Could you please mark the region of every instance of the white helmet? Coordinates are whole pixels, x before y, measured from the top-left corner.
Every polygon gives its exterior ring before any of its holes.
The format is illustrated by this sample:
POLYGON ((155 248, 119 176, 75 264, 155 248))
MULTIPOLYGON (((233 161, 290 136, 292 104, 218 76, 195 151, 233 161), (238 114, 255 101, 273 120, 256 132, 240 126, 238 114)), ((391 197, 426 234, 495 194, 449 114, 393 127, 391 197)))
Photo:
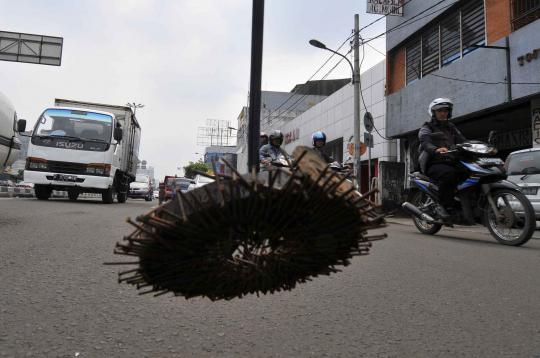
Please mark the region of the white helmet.
POLYGON ((444 108, 448 108, 449 113, 447 118, 451 118, 452 115, 453 103, 450 99, 446 98, 435 98, 430 104, 428 110, 429 115, 433 117, 434 115, 434 111, 440 109, 444 108))

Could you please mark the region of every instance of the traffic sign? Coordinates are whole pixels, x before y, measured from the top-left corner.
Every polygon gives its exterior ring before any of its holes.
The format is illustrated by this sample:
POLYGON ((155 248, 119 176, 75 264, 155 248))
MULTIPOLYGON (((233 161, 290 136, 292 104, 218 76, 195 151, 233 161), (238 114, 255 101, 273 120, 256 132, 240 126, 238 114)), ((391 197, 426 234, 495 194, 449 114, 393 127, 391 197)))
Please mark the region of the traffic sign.
POLYGON ((366 112, 364 116, 364 125, 366 130, 371 133, 373 131, 374 127, 373 117, 371 113, 370 112, 366 112))
POLYGON ((372 148, 374 147, 373 140, 373 135, 371 133, 365 132, 364 133, 364 141, 367 147, 372 148))

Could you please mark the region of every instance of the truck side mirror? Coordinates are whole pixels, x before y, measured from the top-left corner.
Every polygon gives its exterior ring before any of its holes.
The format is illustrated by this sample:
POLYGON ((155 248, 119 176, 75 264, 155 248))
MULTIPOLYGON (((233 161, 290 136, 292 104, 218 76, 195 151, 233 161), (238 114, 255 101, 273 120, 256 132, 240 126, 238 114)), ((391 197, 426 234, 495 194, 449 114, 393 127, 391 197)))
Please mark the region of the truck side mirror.
POLYGON ((117 141, 121 141, 123 137, 123 132, 121 127, 117 127, 113 129, 115 130, 114 131, 113 135, 115 140, 117 141))
POLYGON ((24 132, 26 128, 26 120, 22 119, 19 119, 17 122, 17 132, 24 132))
POLYGON ((488 138, 488 143, 490 144, 494 144, 494 140, 495 136, 497 133, 495 130, 491 130, 489 133, 488 138))

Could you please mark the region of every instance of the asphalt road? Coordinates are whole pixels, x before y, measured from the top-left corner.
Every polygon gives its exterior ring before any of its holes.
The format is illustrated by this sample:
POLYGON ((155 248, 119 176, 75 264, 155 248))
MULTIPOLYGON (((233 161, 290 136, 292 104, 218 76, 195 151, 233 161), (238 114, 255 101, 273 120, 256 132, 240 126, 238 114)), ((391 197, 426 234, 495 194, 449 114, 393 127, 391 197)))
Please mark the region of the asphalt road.
POLYGON ((169 296, 139 296, 133 287, 118 284, 116 274, 120 268, 102 264, 123 259, 112 254, 114 243, 131 230, 123 219, 146 212, 154 203, 131 200, 126 204, 104 205, 97 201, 70 202, 65 200, 38 201, 34 199, 0 199, 0 357, 274 357, 323 356, 340 357, 540 357, 540 240, 533 240, 521 248, 503 247, 482 233, 448 231, 434 237, 418 235, 411 226, 391 225, 385 229, 391 237, 375 244, 371 255, 354 259, 352 265, 335 275, 316 279, 290 292, 218 302, 201 299, 186 300, 169 296))

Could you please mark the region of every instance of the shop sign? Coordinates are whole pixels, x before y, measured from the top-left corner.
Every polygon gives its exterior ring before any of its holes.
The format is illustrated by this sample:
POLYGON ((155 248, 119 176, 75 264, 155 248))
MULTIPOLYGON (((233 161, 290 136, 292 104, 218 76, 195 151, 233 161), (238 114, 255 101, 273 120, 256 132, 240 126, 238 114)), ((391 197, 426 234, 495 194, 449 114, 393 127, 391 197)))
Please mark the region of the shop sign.
POLYGON ((297 128, 293 130, 286 133, 285 132, 284 139, 284 144, 288 144, 295 141, 299 139, 299 128, 297 128))
POLYGON ((384 15, 399 16, 403 16, 403 10, 404 0, 367 0, 367 8, 366 12, 371 13, 384 15))
POLYGON ((535 49, 531 52, 524 55, 518 57, 517 60, 520 66, 522 66, 526 63, 524 62, 530 62, 534 59, 538 59, 538 58, 540 55, 540 48, 536 48, 538 49, 535 49))
POLYGON ((536 147, 540 147, 540 106, 532 109, 532 126, 533 146, 536 147))

